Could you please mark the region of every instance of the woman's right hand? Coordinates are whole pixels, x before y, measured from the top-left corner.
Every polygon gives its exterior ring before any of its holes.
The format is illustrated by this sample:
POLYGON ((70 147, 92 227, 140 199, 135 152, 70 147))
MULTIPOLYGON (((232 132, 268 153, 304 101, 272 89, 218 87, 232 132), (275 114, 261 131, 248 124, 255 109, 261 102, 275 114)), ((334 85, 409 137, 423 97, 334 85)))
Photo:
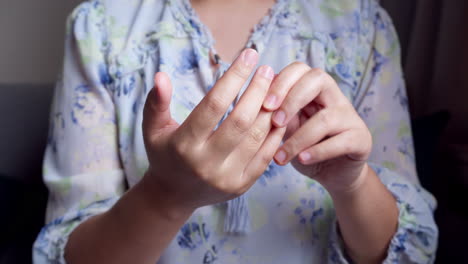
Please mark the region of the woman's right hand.
POLYGON ((171 82, 165 73, 160 72, 155 75, 155 88, 149 93, 145 106, 143 120, 143 134, 150 166, 142 182, 146 187, 146 197, 158 204, 158 209, 161 210, 162 202, 165 213, 172 215, 192 211, 201 206, 219 203, 232 199, 247 191, 264 171, 273 157, 283 137, 285 129, 271 127, 271 113, 262 110, 262 104, 274 76, 273 68, 266 66, 259 67, 247 89, 230 115, 218 128, 214 130, 252 72, 258 60, 257 52, 246 48, 227 71, 181 125, 172 119, 169 108, 172 92, 171 82))

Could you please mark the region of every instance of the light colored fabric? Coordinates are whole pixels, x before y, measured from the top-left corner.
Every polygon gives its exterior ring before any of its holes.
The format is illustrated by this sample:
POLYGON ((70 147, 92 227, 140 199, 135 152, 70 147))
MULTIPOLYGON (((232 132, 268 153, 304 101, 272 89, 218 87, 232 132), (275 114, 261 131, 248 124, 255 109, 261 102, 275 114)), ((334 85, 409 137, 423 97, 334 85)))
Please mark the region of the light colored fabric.
MULTIPOLYGON (((68 20, 64 69, 62 80, 58 84, 51 114, 51 130, 44 163, 44 179, 51 192, 47 214, 47 223, 38 237, 33 249, 35 263, 64 263, 64 247, 72 230, 88 217, 108 210, 126 189, 140 180, 148 166, 141 130, 142 110, 146 97, 153 84, 154 72, 161 71, 167 72, 173 81, 174 91, 171 106, 172 115, 181 123, 214 84, 215 74, 211 68, 209 54, 214 41, 196 16, 188 1, 178 0, 103 0, 85 2, 74 11, 68 20)), ((385 263, 430 263, 434 262, 438 231, 432 216, 435 205, 435 199, 420 187, 417 179, 405 88, 401 71, 398 40, 388 16, 374 0, 280 0, 255 30, 246 46, 255 45, 260 55, 260 64, 269 64, 278 72, 293 61, 303 61, 314 67, 323 68, 333 76, 346 96, 350 99, 371 130, 374 140, 374 147, 370 161, 382 181, 397 199, 400 212, 399 227, 391 243, 385 263)), ((248 193, 251 224, 248 234, 242 236, 225 234, 223 227, 226 205, 206 206, 195 211, 165 251, 158 264, 184 263, 348 263, 341 239, 336 229, 336 219, 331 197, 320 184, 300 174, 290 165, 282 167, 272 163, 248 193)))

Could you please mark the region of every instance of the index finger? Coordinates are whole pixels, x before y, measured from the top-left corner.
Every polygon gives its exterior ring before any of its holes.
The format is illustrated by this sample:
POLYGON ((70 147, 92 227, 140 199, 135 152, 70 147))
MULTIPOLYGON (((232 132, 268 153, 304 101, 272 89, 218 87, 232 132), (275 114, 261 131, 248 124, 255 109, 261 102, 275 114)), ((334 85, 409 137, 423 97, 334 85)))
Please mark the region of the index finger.
POLYGON ((218 80, 214 86, 192 112, 182 125, 182 127, 189 126, 190 132, 197 139, 207 139, 215 127, 224 115, 250 76, 258 60, 258 55, 256 51, 252 49, 245 49, 238 57, 222 77, 218 80))

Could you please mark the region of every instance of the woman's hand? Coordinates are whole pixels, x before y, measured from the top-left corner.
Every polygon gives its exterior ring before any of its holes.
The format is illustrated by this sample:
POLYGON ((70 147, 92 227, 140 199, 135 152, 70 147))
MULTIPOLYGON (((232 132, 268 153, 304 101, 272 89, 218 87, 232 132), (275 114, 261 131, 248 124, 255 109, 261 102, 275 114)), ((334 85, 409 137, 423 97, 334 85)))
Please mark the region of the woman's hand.
POLYGON ((272 123, 277 127, 287 127, 286 140, 275 155, 275 161, 282 166, 291 160, 294 167, 303 174, 317 180, 331 193, 337 193, 355 190, 361 184, 368 173, 366 161, 371 151, 372 143, 370 132, 349 101, 341 91, 333 78, 325 72, 302 63, 293 63, 282 70, 273 82, 268 95, 264 103, 264 108, 274 112, 272 123))
POLYGON ((272 68, 268 66, 261 66, 255 74, 248 88, 228 118, 214 132, 214 130, 248 78, 257 62, 258 56, 254 50, 249 49, 244 51, 223 76, 181 125, 172 119, 169 109, 172 90, 170 81, 165 73, 157 73, 155 77, 155 88, 149 93, 144 111, 143 130, 145 144, 150 165, 148 171, 143 180, 148 186, 148 197, 157 192, 159 198, 164 197, 164 201, 157 201, 166 205, 166 213, 173 214, 192 210, 205 205, 214 204, 231 199, 247 191, 267 167, 280 143, 286 129, 271 127, 271 112, 262 110, 262 104, 274 76, 272 68))
POLYGON ((274 112, 272 120, 275 127, 287 127, 286 140, 275 155, 276 162, 283 165, 290 161, 297 170, 321 183, 328 191, 332 197, 340 231, 344 240, 347 253, 356 263, 380 263, 384 260, 391 239, 398 225, 398 211, 395 199, 382 183, 366 162, 372 147, 372 139, 369 130, 331 76, 319 69, 314 69, 302 63, 293 63, 282 70, 274 80, 264 103, 264 108, 274 112))

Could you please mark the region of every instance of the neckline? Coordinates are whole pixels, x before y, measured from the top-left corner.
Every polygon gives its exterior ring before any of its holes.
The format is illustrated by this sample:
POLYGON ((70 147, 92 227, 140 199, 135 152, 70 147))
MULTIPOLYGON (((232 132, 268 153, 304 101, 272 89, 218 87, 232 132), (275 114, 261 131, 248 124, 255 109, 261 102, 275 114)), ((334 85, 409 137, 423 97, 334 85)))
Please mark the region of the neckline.
MULTIPOLYGON (((207 25, 203 23, 195 9, 194 9, 190 0, 181 0, 183 1, 172 0, 172 5, 181 4, 178 10, 182 13, 178 16, 179 20, 183 18, 186 21, 181 21, 185 30, 193 37, 199 40, 206 49, 213 54, 217 54, 214 46, 216 41, 207 25)), ((247 41, 241 49, 248 48, 254 48, 259 52, 258 47, 261 46, 261 40, 265 40, 265 34, 271 30, 268 29, 282 23, 276 23, 278 16, 288 8, 286 8, 290 0, 276 0, 274 4, 270 7, 268 11, 253 28, 252 28, 247 41)), ((222 64, 229 65, 221 57, 220 63, 222 64)))

